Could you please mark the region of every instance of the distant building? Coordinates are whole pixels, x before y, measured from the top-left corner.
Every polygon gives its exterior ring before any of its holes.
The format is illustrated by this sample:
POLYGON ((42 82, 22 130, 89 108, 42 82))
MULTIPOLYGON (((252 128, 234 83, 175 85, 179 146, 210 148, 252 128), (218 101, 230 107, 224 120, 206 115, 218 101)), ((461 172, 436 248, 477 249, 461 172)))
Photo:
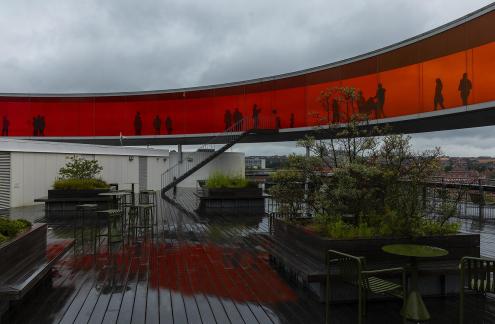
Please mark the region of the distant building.
POLYGON ((265 169, 266 167, 266 159, 263 157, 252 156, 250 157, 246 157, 245 160, 245 165, 247 169, 265 169))

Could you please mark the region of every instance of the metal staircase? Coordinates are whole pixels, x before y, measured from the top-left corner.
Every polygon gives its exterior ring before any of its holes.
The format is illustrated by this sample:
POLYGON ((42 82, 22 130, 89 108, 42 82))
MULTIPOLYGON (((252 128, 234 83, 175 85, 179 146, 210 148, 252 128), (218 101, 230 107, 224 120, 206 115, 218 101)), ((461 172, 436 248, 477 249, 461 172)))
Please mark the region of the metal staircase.
POLYGON ((161 194, 164 199, 167 199, 166 193, 171 189, 220 155, 240 141, 248 135, 260 133, 265 134, 268 132, 279 132, 275 127, 276 123, 275 120, 263 119, 260 118, 256 119, 243 119, 234 124, 223 132, 198 148, 197 151, 203 154, 195 154, 194 158, 188 157, 186 152, 183 159, 180 157, 178 162, 166 170, 161 176, 161 194), (217 149, 215 148, 220 145, 220 143, 224 145, 217 149))

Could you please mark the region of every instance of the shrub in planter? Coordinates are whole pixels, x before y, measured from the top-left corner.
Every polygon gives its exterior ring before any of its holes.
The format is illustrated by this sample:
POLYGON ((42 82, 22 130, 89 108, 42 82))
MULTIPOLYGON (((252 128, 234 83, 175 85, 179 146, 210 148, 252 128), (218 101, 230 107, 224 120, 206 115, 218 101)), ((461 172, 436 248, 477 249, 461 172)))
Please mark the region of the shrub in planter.
POLYGON ((105 189, 109 187, 107 183, 100 179, 81 179, 71 178, 69 179, 58 179, 54 182, 53 187, 54 189, 63 190, 80 190, 101 189, 105 189))
POLYGON ((0 218, 0 243, 6 241, 15 236, 20 232, 30 227, 31 227, 31 223, 29 221, 22 219, 15 220, 11 220, 4 218, 0 218))
POLYGON ((98 175, 103 169, 96 160, 87 160, 73 155, 66 164, 66 165, 59 170, 59 179, 56 180, 53 185, 54 189, 65 190, 80 190, 103 189, 109 188, 108 184, 101 179, 97 178, 98 175))
POLYGON ((206 188, 210 189, 229 188, 242 188, 253 187, 253 183, 252 183, 247 180, 241 175, 232 175, 224 174, 220 172, 213 172, 209 177, 206 182, 206 188))

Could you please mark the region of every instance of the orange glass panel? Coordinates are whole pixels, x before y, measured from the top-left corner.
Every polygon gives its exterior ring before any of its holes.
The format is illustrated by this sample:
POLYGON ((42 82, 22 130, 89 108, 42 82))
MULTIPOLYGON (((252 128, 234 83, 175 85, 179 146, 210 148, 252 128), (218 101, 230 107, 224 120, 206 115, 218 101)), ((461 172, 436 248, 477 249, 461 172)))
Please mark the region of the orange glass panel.
POLYGON ((378 74, 372 74, 371 75, 355 78, 344 80, 342 82, 342 86, 347 87, 351 87, 355 88, 358 92, 358 99, 349 112, 344 112, 346 115, 351 116, 354 114, 358 113, 367 115, 370 119, 373 119, 379 117, 380 111, 377 110, 378 105, 376 96, 378 81, 378 74))
POLYGON ((318 126, 328 124, 328 121, 332 122, 340 122, 340 120, 338 121, 334 117, 331 102, 330 102, 328 107, 325 107, 319 100, 321 93, 329 88, 337 87, 341 86, 340 80, 335 82, 329 82, 307 86, 306 89, 306 115, 307 113, 306 121, 307 119, 306 126, 318 126))
MULTIPOLYGON (((380 97, 379 92, 384 91, 383 109, 377 108, 379 112, 378 115, 384 117, 392 117, 418 113, 419 101, 419 79, 419 65, 412 65, 401 68, 379 73, 378 77, 379 81, 375 96, 380 97), (380 84, 383 90, 379 90, 380 84)), ((377 102, 381 99, 377 98, 377 102)))
MULTIPOLYGON (((428 111, 439 110, 447 108, 458 107, 462 105, 462 100, 459 88, 460 81, 466 71, 466 52, 449 55, 438 59, 427 61, 422 64, 423 107, 423 111, 428 111)), ((473 76, 467 75, 467 78, 469 79, 473 76)))
POLYGON ((473 49, 473 87, 475 96, 473 102, 476 103, 494 101, 495 99, 495 43, 491 43, 486 45, 473 49))

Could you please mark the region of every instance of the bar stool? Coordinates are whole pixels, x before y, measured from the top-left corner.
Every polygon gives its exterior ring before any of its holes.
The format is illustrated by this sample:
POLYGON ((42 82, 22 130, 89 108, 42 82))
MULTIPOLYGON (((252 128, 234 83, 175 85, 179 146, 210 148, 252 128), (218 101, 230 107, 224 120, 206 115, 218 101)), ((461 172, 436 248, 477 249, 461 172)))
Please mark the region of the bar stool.
MULTIPOLYGON (((76 213, 74 214, 73 225, 73 231, 74 239, 78 242, 77 234, 80 229, 80 241, 83 255, 85 250, 84 248, 85 246, 84 242, 85 230, 86 225, 89 225, 90 231, 90 242, 93 241, 94 231, 93 225, 91 219, 95 217, 95 213, 98 206, 97 204, 81 204, 76 206, 76 213), (85 218, 90 218, 89 220, 85 218)), ((76 251, 76 243, 74 246, 74 251, 76 251)))
POLYGON ((119 203, 118 207, 123 213, 123 223, 124 225, 123 230, 127 222, 127 216, 129 208, 134 205, 133 193, 131 191, 127 190, 121 190, 120 192, 124 193, 125 194, 119 196, 119 203))
POLYGON ((128 221, 128 227, 127 231, 128 237, 128 242, 130 243, 131 239, 137 239, 139 233, 146 240, 148 237, 148 231, 151 235, 151 238, 153 238, 154 227, 153 204, 136 204, 138 205, 131 206, 129 210, 128 221))
POLYGON ((106 233, 99 231, 96 234, 94 238, 94 255, 98 254, 97 253, 97 246, 99 246, 101 242, 100 237, 107 237, 107 248, 109 253, 111 250, 111 245, 113 244, 122 242, 123 236, 123 230, 124 226, 123 219, 123 211, 119 209, 109 209, 109 210, 96 211, 98 225, 101 220, 106 220, 107 229, 106 233), (117 239, 114 237, 117 236, 117 239))
POLYGON ((139 193, 139 204, 149 204, 153 206, 154 211, 154 225, 158 227, 158 223, 157 204, 158 204, 157 197, 157 191, 151 190, 141 190, 139 193))

